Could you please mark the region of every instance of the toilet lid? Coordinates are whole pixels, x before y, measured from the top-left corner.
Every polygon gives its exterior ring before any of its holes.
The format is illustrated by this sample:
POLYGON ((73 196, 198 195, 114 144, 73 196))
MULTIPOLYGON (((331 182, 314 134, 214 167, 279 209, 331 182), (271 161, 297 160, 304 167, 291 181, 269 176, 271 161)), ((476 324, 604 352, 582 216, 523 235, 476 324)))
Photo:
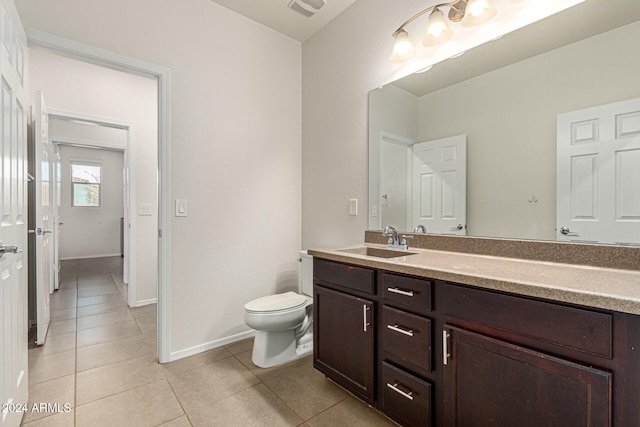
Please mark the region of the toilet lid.
POLYGON ((283 310, 295 308, 304 305, 307 299, 306 297, 290 291, 285 293, 267 296, 255 299, 245 304, 245 308, 247 311, 260 312, 266 312, 283 310))

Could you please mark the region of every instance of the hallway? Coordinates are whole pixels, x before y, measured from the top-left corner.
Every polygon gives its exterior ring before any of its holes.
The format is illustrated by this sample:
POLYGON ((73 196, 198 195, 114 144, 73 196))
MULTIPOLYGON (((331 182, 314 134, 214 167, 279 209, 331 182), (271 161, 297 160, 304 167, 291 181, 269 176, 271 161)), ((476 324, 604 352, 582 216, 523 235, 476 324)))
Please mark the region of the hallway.
POLYGON ((29 349, 29 409, 35 404, 48 403, 50 407, 26 413, 23 420, 25 426, 263 426, 385 426, 394 424, 329 381, 312 367, 311 356, 280 367, 260 370, 251 363, 252 340, 246 340, 163 365, 156 363, 156 305, 129 309, 125 302, 127 290, 122 281, 122 260, 119 256, 98 259, 63 261, 61 288, 51 296, 51 323, 45 346, 29 349))

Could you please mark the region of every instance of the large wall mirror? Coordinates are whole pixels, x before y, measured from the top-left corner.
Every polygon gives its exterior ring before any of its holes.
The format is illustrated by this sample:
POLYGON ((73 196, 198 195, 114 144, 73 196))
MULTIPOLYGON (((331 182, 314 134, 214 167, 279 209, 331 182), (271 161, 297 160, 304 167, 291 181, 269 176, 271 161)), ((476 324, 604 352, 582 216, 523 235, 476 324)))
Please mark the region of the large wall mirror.
MULTIPOLYGON (((391 224, 404 231, 412 231, 416 225, 407 211, 412 205, 409 177, 402 163, 409 164, 407 147, 415 143, 466 135, 466 220, 464 234, 474 236, 544 240, 558 240, 556 219, 557 197, 557 151, 558 115, 640 97, 640 0, 587 0, 580 4, 439 64, 426 72, 412 75, 373 90, 369 96, 369 229, 376 230, 391 224)), ((640 239, 640 196, 630 210, 636 213, 634 234, 640 239)), ((640 129, 640 115, 629 122, 640 129)), ((635 188, 640 195, 640 181, 635 188)), ((640 173, 628 175, 638 179, 640 173)))

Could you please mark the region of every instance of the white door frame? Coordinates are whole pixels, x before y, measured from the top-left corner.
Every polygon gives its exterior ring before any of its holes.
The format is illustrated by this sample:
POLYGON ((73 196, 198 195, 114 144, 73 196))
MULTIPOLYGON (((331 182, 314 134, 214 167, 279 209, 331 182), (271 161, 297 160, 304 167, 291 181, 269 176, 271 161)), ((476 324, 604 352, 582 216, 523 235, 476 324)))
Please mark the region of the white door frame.
POLYGON ((53 108, 49 108, 49 116, 61 120, 71 120, 119 129, 127 131, 127 139, 126 146, 98 142, 55 137, 51 136, 52 144, 85 147, 122 151, 124 155, 125 182, 124 201, 124 223, 130 225, 124 227, 124 262, 123 281, 128 284, 128 293, 127 302, 130 307, 135 306, 137 301, 136 260, 136 236, 137 224, 134 206, 137 199, 136 188, 137 177, 135 166, 135 123, 111 118, 89 115, 84 113, 72 112, 53 108))
POLYGON ((170 361, 171 339, 170 319, 171 315, 171 215, 172 211, 171 196, 171 70, 161 66, 67 39, 40 31, 26 29, 29 47, 44 48, 59 54, 79 60, 132 74, 147 76, 157 79, 158 87, 158 241, 158 360, 162 363, 170 361))

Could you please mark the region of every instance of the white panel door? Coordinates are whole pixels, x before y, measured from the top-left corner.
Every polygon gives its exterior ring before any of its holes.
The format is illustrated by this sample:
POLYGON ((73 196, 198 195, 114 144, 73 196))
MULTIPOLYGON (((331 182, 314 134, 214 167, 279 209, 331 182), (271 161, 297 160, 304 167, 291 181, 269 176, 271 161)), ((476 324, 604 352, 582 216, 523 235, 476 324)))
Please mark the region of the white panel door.
POLYGON ((27 143, 26 103, 27 95, 24 89, 26 38, 12 0, 0 0, 0 149, 2 156, 0 167, 0 266, 0 401, 1 406, 0 425, 4 427, 18 426, 23 416, 21 409, 27 405, 28 389, 27 339, 28 335, 27 296, 27 240, 26 165, 27 143))
POLYGON ((621 244, 640 244, 640 98, 558 115, 557 156, 557 239, 563 241, 590 242, 621 244))
POLYGON ((420 224, 425 225, 428 233, 466 235, 466 135, 452 137, 414 144, 413 149, 412 192, 412 222, 410 230, 420 224))
POLYGON ((50 294, 53 289, 53 223, 51 203, 51 146, 48 133, 48 115, 42 92, 36 91, 36 103, 33 116, 35 164, 34 170, 35 174, 35 254, 37 321, 37 329, 36 344, 40 345, 44 344, 50 321, 50 294))

